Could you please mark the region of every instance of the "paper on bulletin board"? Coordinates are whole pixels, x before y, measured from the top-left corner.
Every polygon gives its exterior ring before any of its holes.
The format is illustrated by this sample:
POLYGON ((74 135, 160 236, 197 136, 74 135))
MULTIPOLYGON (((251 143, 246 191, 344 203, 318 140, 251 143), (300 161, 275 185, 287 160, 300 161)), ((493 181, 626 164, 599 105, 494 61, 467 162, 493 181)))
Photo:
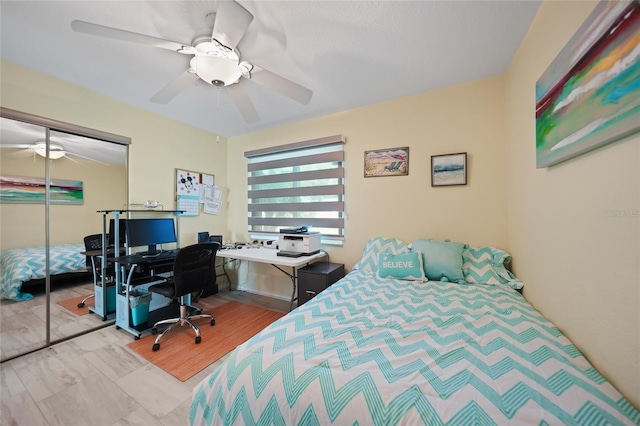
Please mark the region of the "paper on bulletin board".
POLYGON ((220 188, 216 186, 205 187, 204 196, 204 203, 203 210, 205 213, 217 215, 219 214, 222 206, 221 196, 222 192, 220 188))
POLYGON ((199 195, 177 195, 177 210, 181 210, 185 212, 180 215, 185 216, 195 216, 199 215, 199 210, 200 206, 199 201, 199 195))
POLYGON ((213 187, 215 183, 215 177, 212 175, 205 174, 201 174, 201 182, 199 190, 200 201, 201 205, 205 203, 206 195, 207 188, 213 187))

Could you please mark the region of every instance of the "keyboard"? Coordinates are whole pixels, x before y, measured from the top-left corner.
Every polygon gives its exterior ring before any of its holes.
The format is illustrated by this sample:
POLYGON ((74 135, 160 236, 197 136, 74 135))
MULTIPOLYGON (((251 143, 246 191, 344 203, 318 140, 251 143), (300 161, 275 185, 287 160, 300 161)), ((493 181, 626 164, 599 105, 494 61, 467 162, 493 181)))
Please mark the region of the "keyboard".
POLYGON ((165 250, 161 252, 158 254, 144 254, 140 256, 145 259, 150 261, 157 260, 161 260, 169 258, 174 258, 177 254, 179 250, 177 249, 173 249, 175 250, 165 250))
POLYGON ((277 252, 277 256, 291 257, 294 258, 300 257, 304 255, 304 253, 298 252, 286 251, 282 251, 282 250, 277 252))

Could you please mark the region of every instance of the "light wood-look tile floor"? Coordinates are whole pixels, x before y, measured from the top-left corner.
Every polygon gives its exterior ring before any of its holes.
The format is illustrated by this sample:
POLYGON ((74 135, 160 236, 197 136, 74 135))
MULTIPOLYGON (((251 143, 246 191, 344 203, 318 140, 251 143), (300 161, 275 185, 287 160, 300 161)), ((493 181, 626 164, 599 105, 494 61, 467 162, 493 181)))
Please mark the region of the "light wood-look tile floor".
MULTIPOLYGON (((108 327, 83 335, 45 349, 10 360, 0 364, 0 424, 32 426, 43 425, 91 425, 95 426, 136 425, 187 425, 192 389, 219 365, 227 356, 214 363, 187 381, 182 382, 137 355, 125 346, 134 339, 132 335, 113 326, 108 327)), ((196 304, 206 310, 210 301, 221 298, 255 304, 286 313, 290 302, 247 293, 222 289, 218 294, 200 300, 196 304)))

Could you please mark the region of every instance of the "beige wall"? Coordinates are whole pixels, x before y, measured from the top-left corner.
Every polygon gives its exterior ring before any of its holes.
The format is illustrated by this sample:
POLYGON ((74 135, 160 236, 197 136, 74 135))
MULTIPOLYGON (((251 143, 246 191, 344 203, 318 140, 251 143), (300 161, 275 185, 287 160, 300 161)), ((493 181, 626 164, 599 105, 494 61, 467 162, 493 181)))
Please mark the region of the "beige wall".
MULTIPOLYGON (((30 70, 2 60, 1 65, 1 102, 4 107, 82 126, 130 137, 132 141, 129 156, 129 203, 141 203, 149 199, 157 200, 168 209, 175 209, 175 190, 174 177, 176 168, 216 175, 216 184, 221 187, 226 199, 227 187, 226 138, 218 138, 214 134, 166 118, 30 70)), ((180 239, 182 245, 196 243, 198 231, 223 232, 226 228, 227 204, 224 198, 225 204, 220 215, 216 216, 202 213, 196 217, 184 217, 180 219, 180 239)), ((108 208, 121 208, 120 204, 108 208)))
POLYGON ((640 204, 640 135, 635 135, 549 168, 535 169, 535 82, 594 8, 595 2, 546 1, 542 6, 506 75, 508 123, 508 177, 509 245, 511 249, 517 274, 525 283, 524 296, 538 309, 558 326, 584 353, 591 362, 639 408, 640 404, 640 221, 638 215, 640 204), (621 212, 619 216, 607 215, 610 211, 621 212))
MULTIPOLYGON (((507 249, 506 204, 506 148, 504 82, 501 76, 369 106, 256 133, 230 138, 228 149, 228 165, 230 192, 229 231, 234 241, 247 241, 247 177, 244 151, 338 134, 345 135, 346 236, 343 247, 325 246, 333 261, 345 264, 348 270, 359 260, 366 241, 373 236, 391 236, 409 242, 419 238, 451 239, 479 245, 490 245, 507 249), (363 163, 365 150, 399 147, 410 147, 409 176, 364 178, 363 163), (468 155, 468 184, 464 186, 432 188, 430 184, 430 155, 464 152, 468 155)), ((275 268, 252 266, 239 272, 239 281, 249 290, 290 298, 291 282, 275 268)))
MULTIPOLYGON (((53 160, 50 173, 52 178, 83 181, 83 205, 52 205, 50 211, 51 234, 50 239, 51 244, 82 243, 84 236, 101 232, 102 228, 101 216, 95 212, 114 206, 120 206, 126 202, 126 169, 121 166, 109 165, 77 159, 72 160, 64 158, 53 160)), ((0 204, 0 249, 7 249, 21 247, 36 247, 45 245, 45 212, 43 204, 0 204)), ((3 156, 0 160, 0 173, 11 176, 44 177, 45 169, 45 160, 39 156, 16 159, 3 156)))

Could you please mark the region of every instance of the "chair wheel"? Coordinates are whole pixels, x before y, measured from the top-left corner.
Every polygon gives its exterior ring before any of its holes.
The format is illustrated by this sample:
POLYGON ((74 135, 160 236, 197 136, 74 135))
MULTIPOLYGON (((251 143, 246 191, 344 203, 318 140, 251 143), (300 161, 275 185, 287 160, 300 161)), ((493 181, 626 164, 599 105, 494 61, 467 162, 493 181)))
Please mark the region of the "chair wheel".
POLYGON ((140 338, 140 336, 138 335, 136 336, 134 336, 134 340, 139 340, 140 338))
POLYGON ((151 333, 154 335, 157 334, 157 330, 158 331, 156 327, 154 327, 151 329, 151 333))
POLYGON ((79 308, 83 308, 85 305, 85 303, 81 302, 79 303, 78 303, 77 307, 79 308))
POLYGON ((154 343, 154 344, 152 348, 152 349, 154 352, 159 350, 160 346, 160 344, 158 343, 154 343))
POLYGON ((201 336, 197 336, 195 339, 195 343, 197 344, 201 343, 201 336))
POLYGON ((215 324, 215 319, 211 319, 210 324, 212 326, 216 325, 215 324))

